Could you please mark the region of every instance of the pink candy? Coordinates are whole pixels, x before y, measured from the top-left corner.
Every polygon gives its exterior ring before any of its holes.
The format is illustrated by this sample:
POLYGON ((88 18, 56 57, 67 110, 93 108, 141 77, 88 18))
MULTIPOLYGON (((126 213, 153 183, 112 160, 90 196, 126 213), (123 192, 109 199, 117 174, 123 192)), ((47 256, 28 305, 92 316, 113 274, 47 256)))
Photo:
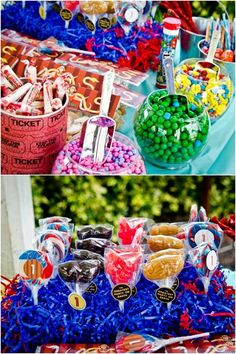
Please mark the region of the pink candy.
MULTIPOLYGON (((111 148, 105 163, 95 163, 89 158, 85 158, 80 161, 80 156, 82 149, 79 143, 79 139, 69 142, 59 154, 54 164, 52 171, 53 174, 75 174, 79 175, 88 174, 98 174, 102 175, 113 174, 146 174, 144 163, 141 157, 135 147, 119 141, 116 139, 123 135, 116 133, 116 137, 113 141, 111 148)), ((129 138, 124 137, 127 140, 129 138)))

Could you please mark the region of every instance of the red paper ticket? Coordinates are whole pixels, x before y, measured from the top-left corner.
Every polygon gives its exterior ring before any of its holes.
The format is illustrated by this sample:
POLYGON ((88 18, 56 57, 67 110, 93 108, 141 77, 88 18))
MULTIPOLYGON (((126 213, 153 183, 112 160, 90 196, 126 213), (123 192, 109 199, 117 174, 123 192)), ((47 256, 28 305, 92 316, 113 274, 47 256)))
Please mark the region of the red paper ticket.
POLYGON ((61 62, 65 61, 75 65, 80 65, 78 66, 88 69, 89 68, 94 71, 95 70, 102 72, 106 72, 112 68, 115 69, 116 79, 127 83, 128 84, 132 84, 138 86, 148 77, 148 73, 143 73, 136 70, 132 70, 128 68, 121 68, 116 64, 109 61, 103 61, 93 58, 89 58, 84 55, 80 54, 64 53, 56 59, 56 62, 61 62))

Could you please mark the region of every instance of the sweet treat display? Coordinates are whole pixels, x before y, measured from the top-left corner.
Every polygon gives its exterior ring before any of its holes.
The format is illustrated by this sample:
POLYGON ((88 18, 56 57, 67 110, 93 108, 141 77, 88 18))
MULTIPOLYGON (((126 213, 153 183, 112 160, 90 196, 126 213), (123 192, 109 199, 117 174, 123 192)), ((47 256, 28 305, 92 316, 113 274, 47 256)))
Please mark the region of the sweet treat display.
POLYGON ((77 229, 77 237, 82 240, 90 238, 97 238, 106 239, 108 240, 112 238, 113 226, 109 225, 89 225, 85 226, 79 226, 77 229))
POLYGON ((138 143, 141 148, 143 156, 152 163, 165 168, 180 168, 198 156, 202 150, 206 145, 210 127, 209 119, 207 113, 200 107, 190 105, 190 108, 186 104, 186 97, 172 95, 168 96, 167 90, 159 90, 150 94, 138 111, 135 117, 134 124, 135 135, 138 143))
POLYGON ((233 87, 232 82, 226 70, 219 65, 220 73, 218 77, 211 77, 207 72, 207 70, 200 70, 196 69, 196 63, 200 60, 196 59, 187 59, 178 66, 175 71, 175 83, 176 91, 181 94, 185 94, 188 98, 195 110, 203 105, 207 110, 210 117, 213 121, 221 117, 226 111, 230 104, 233 93, 233 87))
POLYGON ((102 238, 89 238, 87 239, 77 240, 76 243, 76 248, 79 249, 87 250, 92 252, 100 254, 101 256, 105 256, 104 255, 105 248, 110 247, 113 245, 113 242, 109 240, 102 238))
POLYGON ((198 245, 189 252, 192 263, 194 266, 198 274, 201 279, 204 286, 205 291, 207 292, 212 274, 213 274, 217 267, 219 263, 218 259, 218 255, 216 249, 209 244, 205 242, 203 242, 198 245))
MULTIPOLYGON (((127 235, 136 228, 135 236, 129 245, 116 245, 107 238, 87 238, 76 241, 82 246, 77 250, 69 248, 67 255, 62 259, 57 259, 49 251, 29 250, 20 255, 20 274, 7 284, 4 280, 5 291, 2 301, 2 345, 5 352, 34 352, 38 346, 50 347, 45 343, 51 343, 51 350, 61 347, 63 342, 84 343, 84 348, 93 342, 102 344, 98 346, 108 352, 114 343, 117 352, 154 352, 166 345, 189 339, 193 331, 198 338, 210 335, 231 335, 234 331, 234 288, 226 284, 225 277, 219 266, 216 243, 208 243, 203 240, 189 249, 186 243, 176 237, 182 235, 193 226, 214 225, 220 233, 219 225, 210 222, 188 222, 177 224, 166 223, 154 224, 150 229, 154 234, 150 238, 165 238, 168 242, 160 244, 158 251, 150 251, 145 244, 145 238, 149 241, 149 235, 140 240, 143 244, 132 244, 137 232, 148 226, 146 218, 122 218, 119 224, 125 226, 124 219, 129 227, 127 235), (75 329, 75 323, 80 324, 78 333, 75 329), (165 340, 164 333, 169 333, 169 338, 165 340), (31 335, 28 335, 29 326, 31 335), (126 332, 121 332, 124 327, 126 332), (143 327, 148 330, 143 332, 143 327)), ((40 220, 40 230, 45 232, 45 226, 54 224, 69 225, 70 219, 55 216, 40 220)), ((89 225, 76 229, 80 231, 90 232, 99 228, 100 236, 104 231, 105 225, 93 226, 89 225)), ((46 232, 64 234, 64 230, 46 230, 46 232)), ((120 242, 130 241, 122 237, 120 242)), ((192 206, 191 212, 197 208, 192 206)), ((59 247, 59 241, 54 245, 59 247)), ((69 349, 68 345, 64 344, 65 348, 69 349)))
POLYGON ((95 163, 89 159, 84 159, 81 163, 80 158, 82 148, 79 137, 75 138, 67 144, 59 154, 55 162, 52 170, 52 174, 62 174, 60 175, 73 174, 83 175, 92 174, 96 175, 129 174, 145 174, 145 168, 144 163, 136 147, 132 141, 120 133, 115 133, 115 135, 110 150, 104 163, 95 163))
POLYGON ((139 279, 143 257, 143 252, 141 246, 124 246, 120 248, 110 248, 106 249, 104 257, 104 269, 107 276, 112 287, 113 287, 112 291, 113 297, 119 301, 119 306, 121 311, 124 312, 124 301, 128 299, 131 295, 132 291, 131 290, 136 284, 139 279))

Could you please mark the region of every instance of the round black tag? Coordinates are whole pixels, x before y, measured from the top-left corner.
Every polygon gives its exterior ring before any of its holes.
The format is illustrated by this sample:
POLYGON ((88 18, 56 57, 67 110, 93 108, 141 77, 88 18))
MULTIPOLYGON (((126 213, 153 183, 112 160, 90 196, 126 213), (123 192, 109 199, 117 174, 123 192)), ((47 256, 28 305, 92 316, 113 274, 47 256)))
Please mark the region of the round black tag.
POLYGON ((171 302, 175 299, 176 295, 174 291, 172 289, 165 287, 161 287, 156 290, 156 297, 160 302, 167 303, 171 302))
POLYGON ((97 290, 97 285, 96 284, 92 282, 87 289, 86 292, 89 292, 93 294, 96 294, 97 290))
POLYGON ((179 286, 179 280, 180 279, 176 278, 172 286, 171 287, 172 290, 176 290, 179 286))
POLYGON ((77 22, 84 23, 85 21, 85 19, 82 13, 78 13, 76 16, 76 19, 79 21, 77 22))
POLYGON ((132 289, 132 296, 136 296, 137 292, 137 289, 135 285, 132 289))
POLYGON ((111 293, 114 298, 119 301, 124 301, 128 299, 132 294, 132 291, 130 287, 126 284, 118 284, 112 289, 111 293))
POLYGON ((71 11, 67 9, 62 9, 60 12, 60 14, 61 18, 65 21, 70 21, 72 19, 73 15, 71 11))
POLYGON ((111 27, 111 23, 109 19, 105 17, 103 17, 99 19, 98 22, 98 26, 102 29, 109 29, 111 27))
POLYGON ((52 5, 54 6, 52 7, 53 9, 56 13, 60 13, 61 9, 60 5, 56 3, 52 5))
POLYGON ((86 21, 85 19, 85 24, 88 30, 92 31, 92 33, 95 29, 95 26, 93 22, 91 20, 87 19, 86 21))

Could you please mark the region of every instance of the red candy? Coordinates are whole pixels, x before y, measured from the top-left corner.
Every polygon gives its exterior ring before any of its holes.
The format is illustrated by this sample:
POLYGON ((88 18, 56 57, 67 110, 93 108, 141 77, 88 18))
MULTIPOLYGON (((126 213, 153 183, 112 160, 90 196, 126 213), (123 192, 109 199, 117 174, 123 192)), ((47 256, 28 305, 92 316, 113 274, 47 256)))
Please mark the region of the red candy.
POLYGON ((234 60, 234 52, 231 50, 225 50, 222 54, 220 58, 222 61, 233 62, 234 60))
POLYGON ((126 247, 122 249, 108 249, 105 254, 105 270, 106 274, 110 277, 111 282, 115 285, 124 283, 129 285, 134 286, 140 266, 142 262, 142 248, 139 246, 135 247, 126 247))
POLYGON ((119 221, 119 225, 118 236, 120 240, 122 245, 130 245, 132 242, 137 231, 141 226, 141 229, 144 225, 144 220, 142 219, 129 219, 123 218, 119 221))

